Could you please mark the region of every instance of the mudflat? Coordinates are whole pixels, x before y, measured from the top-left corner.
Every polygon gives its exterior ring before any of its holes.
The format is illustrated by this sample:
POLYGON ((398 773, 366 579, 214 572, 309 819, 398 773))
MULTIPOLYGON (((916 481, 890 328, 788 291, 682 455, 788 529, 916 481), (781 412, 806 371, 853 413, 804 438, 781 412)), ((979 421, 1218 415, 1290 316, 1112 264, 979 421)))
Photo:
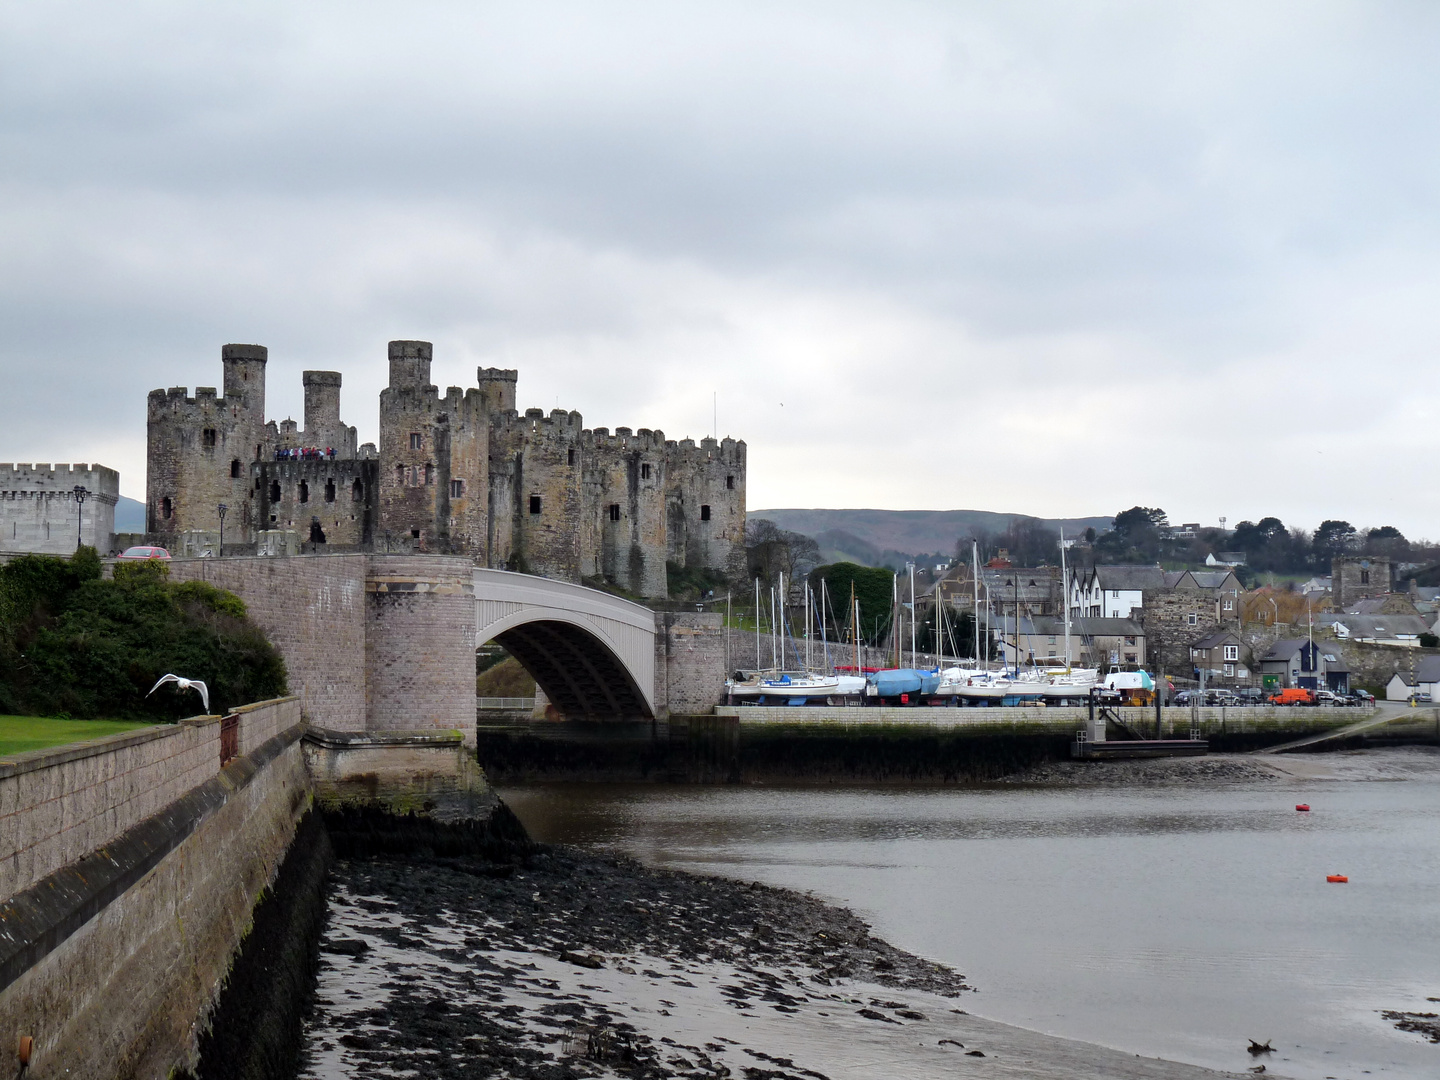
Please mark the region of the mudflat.
POLYGON ((629 859, 556 846, 502 864, 478 859, 407 858, 340 861, 333 874, 317 1001, 307 1026, 303 1078, 391 1076, 561 1078, 600 1077, 825 1080, 870 1077, 1196 1078, 1230 1075, 1046 1035, 971 1016, 972 988, 961 973, 892 947, 849 911, 788 890, 642 866, 629 859))

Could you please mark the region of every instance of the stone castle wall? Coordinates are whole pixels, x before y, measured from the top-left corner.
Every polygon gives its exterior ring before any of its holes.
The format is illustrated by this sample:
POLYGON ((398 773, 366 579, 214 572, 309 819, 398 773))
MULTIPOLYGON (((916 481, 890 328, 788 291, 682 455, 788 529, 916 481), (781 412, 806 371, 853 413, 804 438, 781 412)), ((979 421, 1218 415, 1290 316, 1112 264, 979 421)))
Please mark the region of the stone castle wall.
POLYGON ((80 541, 104 554, 111 552, 115 544, 114 514, 119 495, 119 472, 97 464, 22 464, 0 463, 0 550, 35 552, 68 556, 80 541), (78 504, 73 490, 80 485, 89 491, 83 502, 78 504))
POLYGON ((639 596, 666 596, 667 537, 664 495, 666 462, 664 433, 643 428, 636 432, 622 426, 612 436, 605 427, 582 433, 583 470, 582 577, 599 578, 639 596))
POLYGON ((475 388, 438 390, 430 381, 433 346, 424 341, 389 343, 390 384, 380 394, 378 448, 356 446, 356 430, 340 420, 340 373, 305 371, 305 425, 264 420, 266 349, 255 345, 224 345, 224 396, 211 388, 155 390, 148 397, 147 535, 174 552, 213 547, 225 504, 226 549, 260 543, 262 532, 293 532, 300 543, 364 550, 462 555, 483 566, 520 570, 574 582, 595 577, 641 596, 667 596, 666 562, 738 578, 744 576, 745 444, 732 439, 668 442, 659 430, 585 430, 579 412, 516 410, 516 371, 480 367, 475 388), (204 533, 203 545, 185 538, 204 533))
POLYGON ((1337 557, 1332 560, 1332 595, 1335 608, 1341 611, 1360 600, 1382 596, 1393 589, 1393 564, 1389 558, 1367 556, 1363 557, 1337 557))

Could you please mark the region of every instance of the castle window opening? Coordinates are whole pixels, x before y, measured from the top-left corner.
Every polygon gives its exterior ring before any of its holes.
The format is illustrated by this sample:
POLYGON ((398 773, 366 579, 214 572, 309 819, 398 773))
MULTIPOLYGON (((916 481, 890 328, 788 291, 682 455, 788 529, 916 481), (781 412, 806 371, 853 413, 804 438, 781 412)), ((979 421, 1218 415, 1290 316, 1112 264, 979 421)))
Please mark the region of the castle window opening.
POLYGON ((726 480, 726 486, 727 490, 733 490, 735 477, 732 475, 727 475, 726 480))
POLYGON ((213 448, 216 444, 216 429, 210 428, 203 429, 202 436, 203 445, 207 448, 213 448))
POLYGON ((529 513, 532 515, 539 515, 541 512, 541 495, 531 495, 529 498, 529 513))
POLYGON ((360 479, 356 479, 353 483, 352 488, 352 501, 357 502, 363 501, 364 493, 363 483, 360 479))
POLYGON ((619 521, 621 516, 619 504, 610 504, 607 509, 609 520, 614 521, 619 521))
POLYGON ((574 448, 569 448, 567 452, 567 464, 571 466, 575 465, 575 452, 574 448))
POLYGON ((335 502, 336 496, 336 486, 333 479, 328 479, 325 488, 324 498, 327 503, 331 503, 335 502))
POLYGON ((651 465, 648 463, 642 463, 640 469, 642 479, 647 479, 651 478, 651 465))
POLYGON ((414 539, 420 539, 421 530, 417 528, 412 528, 411 533, 411 537, 414 539))
POLYGON ((396 484, 399 486, 405 486, 405 477, 406 471, 404 465, 398 465, 396 468, 396 484))
POLYGON ((281 484, 277 481, 273 481, 270 487, 270 500, 272 503, 279 502, 281 498, 281 484))
POLYGON ((231 478, 240 478, 241 474, 241 463, 239 459, 233 459, 230 466, 230 474, 231 478))
POLYGON ((257 444, 255 448, 255 456, 254 460, 259 461, 261 458, 262 448, 261 444, 257 444))
POLYGON ((464 481, 460 479, 452 479, 450 482, 450 498, 461 498, 464 494, 464 481))
POLYGON ((1362 570, 1360 574, 1361 583, 1362 585, 1369 584, 1370 575, 1368 570, 1362 570))
POLYGON ((298 495, 298 502, 307 504, 309 495, 307 482, 302 480, 299 484, 297 489, 298 495))
POLYGON ((173 500, 168 496, 162 499, 161 507, 162 517, 165 519, 171 519, 173 512, 173 500))
POLYGON ((709 521, 711 518, 711 507, 707 504, 703 504, 700 508, 700 517, 701 521, 709 521))
POLYGON ((430 486, 434 484, 434 465, 427 463, 424 467, 424 485, 430 486))
POLYGON ((409 480, 410 486, 418 486, 419 482, 419 474, 417 466, 411 466, 409 472, 409 480))
POLYGON ((409 438, 410 449, 415 450, 419 450, 423 448, 423 441, 422 434, 411 432, 409 438))

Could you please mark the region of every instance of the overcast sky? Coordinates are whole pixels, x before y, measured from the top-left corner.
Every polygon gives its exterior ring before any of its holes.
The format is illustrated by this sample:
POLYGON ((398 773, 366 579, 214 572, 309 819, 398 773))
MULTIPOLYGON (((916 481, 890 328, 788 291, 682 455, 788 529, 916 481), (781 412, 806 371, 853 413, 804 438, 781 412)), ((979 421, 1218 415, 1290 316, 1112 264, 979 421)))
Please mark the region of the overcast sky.
POLYGON ((721 431, 749 442, 749 506, 973 508, 1051 516, 1111 513, 1139 502, 1203 524, 1271 514, 1310 528, 1329 515, 1439 538, 1440 383, 1435 379, 1440 277, 1440 6, 1433 3, 814 3, 636 4, 24 2, 0 5, 0 461, 98 460, 121 469, 123 493, 143 499, 145 396, 153 387, 219 385, 223 342, 269 346, 269 415, 300 419, 302 369, 341 369, 345 418, 374 440, 389 338, 432 339, 436 384, 472 385, 477 364, 520 368, 520 405, 579 409, 588 426, 660 427, 672 438, 721 431))

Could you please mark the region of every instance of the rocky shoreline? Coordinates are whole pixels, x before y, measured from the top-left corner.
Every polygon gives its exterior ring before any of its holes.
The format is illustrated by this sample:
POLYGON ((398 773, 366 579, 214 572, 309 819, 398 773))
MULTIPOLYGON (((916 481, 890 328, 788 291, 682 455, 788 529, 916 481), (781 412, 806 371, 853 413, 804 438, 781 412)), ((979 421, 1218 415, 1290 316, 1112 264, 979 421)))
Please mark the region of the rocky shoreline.
POLYGON ((317 997, 306 1024, 301 1077, 507 1077, 564 1080, 593 1077, 837 1080, 848 1076, 1214 1077, 1211 1071, 1146 1059, 1009 1027, 970 1016, 965 976, 877 939, 854 913, 787 890, 647 867, 625 858, 559 847, 537 848, 500 862, 483 856, 341 859, 332 867, 317 997))

